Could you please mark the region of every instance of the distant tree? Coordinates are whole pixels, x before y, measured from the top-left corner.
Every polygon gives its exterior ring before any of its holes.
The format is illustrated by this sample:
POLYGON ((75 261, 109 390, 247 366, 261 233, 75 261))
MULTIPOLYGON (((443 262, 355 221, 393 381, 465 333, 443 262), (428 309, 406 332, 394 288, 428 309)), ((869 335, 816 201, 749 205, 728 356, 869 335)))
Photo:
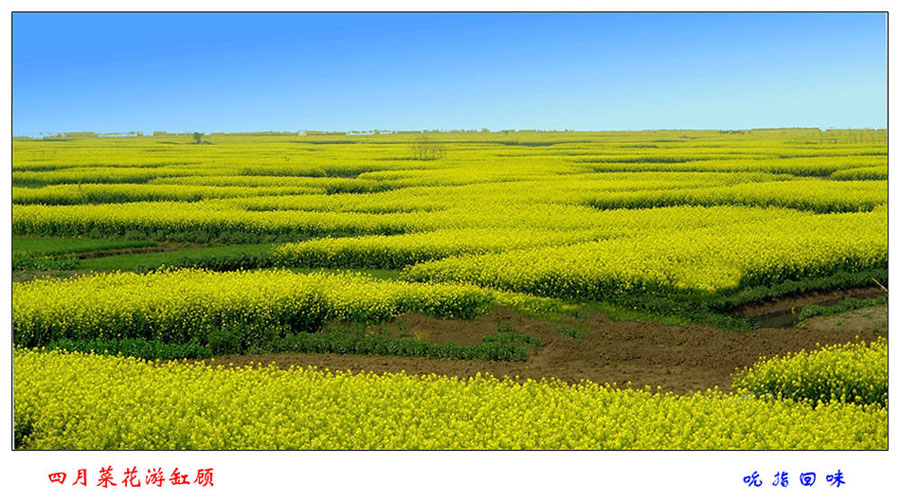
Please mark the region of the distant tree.
POLYGON ((410 143, 410 151, 412 159, 419 160, 436 160, 442 158, 445 154, 445 149, 443 144, 433 142, 424 134, 419 137, 410 143))
POLYGON ((193 139, 195 144, 201 144, 202 142, 203 134, 199 132, 194 132, 193 135, 193 139))

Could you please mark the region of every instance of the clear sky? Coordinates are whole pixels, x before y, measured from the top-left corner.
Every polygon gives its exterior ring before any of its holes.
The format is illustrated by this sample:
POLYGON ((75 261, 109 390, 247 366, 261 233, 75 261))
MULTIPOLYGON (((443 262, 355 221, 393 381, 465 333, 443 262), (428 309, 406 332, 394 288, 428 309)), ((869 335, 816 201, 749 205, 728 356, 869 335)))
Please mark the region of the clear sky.
POLYGON ((629 130, 672 128, 731 129, 761 127, 885 127, 887 110, 886 18, 884 14, 123 14, 63 14, 13 13, 13 134, 76 131, 94 132, 319 130, 524 129, 629 130))

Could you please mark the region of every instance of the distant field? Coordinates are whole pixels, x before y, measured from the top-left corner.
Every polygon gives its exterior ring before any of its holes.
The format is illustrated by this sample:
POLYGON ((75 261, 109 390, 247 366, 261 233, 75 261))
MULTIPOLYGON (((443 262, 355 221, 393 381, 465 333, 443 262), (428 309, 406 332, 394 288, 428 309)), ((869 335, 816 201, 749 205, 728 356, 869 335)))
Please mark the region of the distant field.
MULTIPOLYGON (((885 325, 856 317, 853 330, 834 335, 836 319, 807 321, 803 330, 792 327, 802 316, 852 314, 853 308, 883 306, 887 283, 887 148, 885 130, 766 129, 745 131, 552 132, 523 131, 373 134, 212 134, 202 146, 181 135, 13 140, 13 336, 20 349, 56 346, 157 359, 230 355, 281 361, 288 354, 320 367, 360 367, 380 371, 468 376, 475 371, 608 383, 637 381, 686 393, 729 383, 726 375, 759 358, 849 340, 872 341, 887 334, 885 325), (716 339, 714 351, 695 356, 683 346, 697 335, 716 339), (647 345, 628 344, 639 335, 647 345)), ((475 433, 455 441, 389 441, 368 443, 373 447, 450 447, 747 448, 746 435, 732 439, 628 441, 621 435, 564 438, 550 432, 536 442, 518 428, 509 441, 475 433)), ((877 429, 875 441, 830 442, 824 433, 807 442, 797 433, 768 443, 778 448, 881 448, 881 410, 844 400, 831 409, 807 409, 823 425, 865 425, 877 429)), ((343 379, 367 395, 403 386, 426 392, 437 386, 458 398, 454 383, 345 375, 343 379)), ((22 446, 171 447, 172 441, 57 441, 53 429, 33 430, 18 441, 22 446)), ((765 429, 747 420, 787 414, 794 401, 762 401, 730 415, 748 435, 765 429)), ((493 398, 521 405, 515 384, 479 384, 483 404, 493 398)), ((16 351, 15 363, 28 363, 28 378, 49 376, 37 366, 58 358, 16 351)), ((725 387, 701 396, 703 403, 664 400, 682 412, 696 404, 715 413, 725 387)), ((189 447, 266 447, 276 441, 187 441, 189 447)), ((41 406, 16 400, 16 419, 41 422, 41 406)), ((550 402, 572 390, 551 384, 533 389, 550 402)), ((320 441, 323 447, 369 447, 364 440, 320 441)), ((591 394, 650 404, 627 391, 591 394)), ((105 363, 66 353, 85 371, 105 363)), ((274 391, 284 372, 258 373, 274 391)), ((301 388, 319 378, 308 372, 294 373, 301 388)), ((146 373, 153 380, 168 377, 162 369, 146 373)), ((202 370, 173 376, 207 376, 202 370)), ((590 421, 590 411, 572 422, 590 421)))

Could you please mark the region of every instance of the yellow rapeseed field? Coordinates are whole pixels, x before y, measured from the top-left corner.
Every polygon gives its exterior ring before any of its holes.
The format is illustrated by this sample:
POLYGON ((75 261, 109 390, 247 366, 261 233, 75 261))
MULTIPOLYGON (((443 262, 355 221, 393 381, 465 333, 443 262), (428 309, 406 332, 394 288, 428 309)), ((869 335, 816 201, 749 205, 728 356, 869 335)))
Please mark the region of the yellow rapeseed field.
MULTIPOLYGON (((886 449, 886 381, 880 368, 887 344, 845 347, 766 361, 738 375, 738 393, 709 392, 683 396, 552 381, 499 381, 487 375, 461 381, 443 377, 333 373, 314 369, 214 368, 178 362, 162 364, 106 356, 29 350, 63 340, 119 342, 123 339, 199 349, 228 334, 262 336, 314 332, 333 322, 381 323, 405 313, 422 313, 441 318, 473 319, 499 305, 547 316, 597 301, 625 310, 739 329, 753 328, 752 321, 731 314, 736 306, 791 294, 862 286, 887 277, 887 146, 885 130, 766 129, 743 131, 549 132, 530 131, 413 133, 208 134, 201 145, 182 135, 101 138, 83 134, 41 139, 15 138, 12 145, 12 230, 14 239, 63 238, 147 245, 224 248, 223 253, 180 265, 201 267, 35 279, 12 285, 16 446, 71 449, 886 449), (415 144, 424 138, 441 150, 431 159, 414 153, 415 144), (228 244, 262 247, 252 255, 226 254, 228 244)), ((81 270, 78 254, 28 254, 30 269, 81 270)), ((537 340, 507 330, 510 341, 537 340)))
POLYGON ((227 368, 185 363, 155 364, 130 358, 18 350, 14 355, 17 445, 30 449, 693 449, 887 449, 887 408, 836 403, 814 406, 790 401, 762 401, 743 395, 724 395, 716 390, 686 396, 613 388, 588 382, 571 386, 556 381, 498 380, 487 375, 461 380, 446 377, 336 373, 315 369, 227 368))

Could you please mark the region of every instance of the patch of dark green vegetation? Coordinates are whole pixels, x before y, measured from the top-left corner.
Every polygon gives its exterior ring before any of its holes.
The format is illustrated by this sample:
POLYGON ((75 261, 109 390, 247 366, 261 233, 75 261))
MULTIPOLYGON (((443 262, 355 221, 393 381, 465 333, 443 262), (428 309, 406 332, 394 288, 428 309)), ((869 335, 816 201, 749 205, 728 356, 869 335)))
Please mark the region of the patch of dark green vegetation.
POLYGON ((575 318, 581 319, 586 317, 587 315, 584 307, 576 307, 578 308, 573 307, 565 312, 566 315, 575 318))
POLYGON ((575 311, 568 311, 569 316, 583 314, 576 311, 599 311, 616 321, 651 321, 670 325, 703 324, 734 331, 747 331, 759 326, 756 320, 735 314, 740 307, 782 297, 812 292, 820 292, 870 286, 874 285, 873 279, 886 286, 888 278, 886 268, 878 267, 855 272, 837 271, 827 276, 793 279, 788 279, 773 286, 744 284, 732 291, 714 295, 691 292, 679 292, 663 289, 656 290, 650 289, 642 293, 633 291, 629 294, 610 294, 599 301, 586 297, 572 297, 576 300, 582 299, 575 311))
POLYGON ((281 254, 273 256, 274 264, 281 267, 295 267, 299 266, 315 268, 323 267, 334 268, 353 269, 362 266, 382 269, 401 270, 406 267, 429 260, 434 260, 449 256, 424 255, 421 251, 414 250, 409 252, 400 253, 392 252, 367 252, 363 258, 355 251, 321 252, 307 252, 300 256, 292 256, 281 254))
POLYGON ((272 267, 272 260, 265 254, 257 254, 243 253, 232 255, 223 254, 218 255, 214 253, 207 255, 201 254, 187 255, 164 255, 165 259, 150 262, 144 261, 133 269, 138 272, 148 272, 166 268, 189 268, 204 269, 221 272, 265 268, 272 267))
POLYGON ((271 244, 253 244, 214 246, 163 251, 159 248, 153 248, 154 243, 146 241, 87 240, 55 238, 14 238, 13 270, 72 270, 79 269, 100 271, 119 270, 144 272, 166 267, 177 268, 191 267, 222 271, 271 267, 272 261, 266 256, 271 244), (122 254, 103 255, 106 251, 124 250, 122 254))
MULTIPOLYGON (((652 157, 629 157, 613 157, 589 158, 578 160, 583 163, 616 163, 639 164, 667 164, 686 163, 699 160, 694 157, 666 157, 662 156, 652 157)), ((708 159, 703 156, 698 159, 708 159)))
POLYGON ((120 339, 102 340, 94 339, 82 340, 60 339, 52 342, 45 347, 50 350, 59 349, 71 352, 78 352, 116 355, 151 360, 202 359, 211 357, 211 351, 206 347, 196 343, 171 344, 155 340, 150 340, 138 338, 130 339, 120 339))
POLYGON ((164 269, 192 268, 222 272, 270 268, 286 268, 298 273, 307 274, 318 272, 337 274, 350 272, 364 274, 380 279, 397 280, 401 278, 401 271, 389 269, 354 269, 307 267, 287 267, 268 253, 272 244, 249 244, 215 247, 210 247, 148 255, 128 255, 99 258, 83 264, 81 268, 97 270, 130 270, 141 273, 157 271, 164 269))
POLYGON ((345 165, 338 168, 326 166, 315 168, 307 168, 297 169, 290 167, 262 167, 244 168, 239 171, 239 175, 252 176, 270 176, 293 177, 301 176, 305 177, 355 178, 364 173, 380 170, 382 167, 376 165, 366 166, 355 166, 345 165))
POLYGON ((756 325, 754 321, 743 317, 737 317, 711 308, 707 301, 711 298, 707 295, 697 293, 665 291, 643 292, 634 292, 630 294, 614 295, 604 298, 603 302, 594 303, 594 307, 602 310, 615 320, 622 321, 652 321, 668 324, 688 324, 692 323, 707 324, 724 329, 740 331, 753 329, 756 325))
POLYGON ((523 345, 534 348, 539 348, 543 345, 540 338, 531 336, 516 331, 508 324, 501 322, 498 325, 498 332, 487 336, 483 337, 483 342, 488 343, 513 344, 523 345))
POLYGON ((57 256, 37 254, 30 252, 17 252, 13 251, 12 267, 13 271, 22 271, 31 270, 38 271, 61 270, 73 270, 78 268, 79 264, 79 259, 73 255, 65 255, 57 256))
POLYGON ((451 359, 493 361, 525 361, 528 356, 528 348, 512 339, 499 339, 465 347, 452 342, 437 344, 414 338, 397 338, 385 335, 367 333, 364 325, 353 324, 340 328, 325 329, 317 332, 296 332, 284 329, 270 328, 256 334, 238 326, 209 333, 208 346, 213 355, 236 354, 253 354, 289 352, 332 354, 383 355, 410 357, 424 357, 436 359, 451 359))
POLYGON ((781 297, 812 292, 818 292, 851 288, 869 286, 874 284, 873 279, 886 286, 888 282, 888 273, 886 268, 873 268, 855 272, 840 271, 827 276, 807 279, 787 280, 776 285, 768 286, 757 286, 730 293, 719 297, 709 299, 705 302, 709 308, 715 311, 731 311, 741 306, 764 302, 764 301, 781 297))
POLYGON ((633 199, 613 199, 609 200, 599 199, 589 201, 587 205, 599 210, 639 209, 660 208, 678 206, 711 207, 724 206, 737 206, 767 208, 772 207, 785 208, 822 214, 839 213, 866 212, 874 210, 880 203, 876 201, 866 201, 862 200, 846 201, 833 200, 827 204, 823 201, 811 202, 804 200, 796 200, 792 201, 759 199, 755 200, 749 200, 718 198, 706 198, 701 195, 695 195, 689 190, 672 191, 667 198, 657 197, 652 197, 633 199))
POLYGON ((126 270, 140 272, 146 272, 166 268, 200 268, 218 271, 231 271, 241 269, 253 269, 263 267, 268 267, 269 262, 266 256, 271 244, 244 244, 242 245, 224 245, 147 254, 128 254, 109 256, 86 260, 82 262, 81 268, 95 270, 126 270))
POLYGON ((105 163, 39 163, 23 165, 24 164, 13 165, 12 171, 17 172, 40 172, 73 169, 110 168, 108 167, 123 168, 155 168, 167 166, 174 166, 196 164, 196 162, 162 162, 140 163, 117 163, 113 164, 105 163))
POLYGON ((153 246, 157 243, 149 241, 99 238, 78 238, 38 237, 15 236, 12 240, 13 252, 28 252, 33 254, 52 255, 87 252, 95 252, 126 248, 137 248, 153 246))
POLYGON ((44 237, 71 238, 81 235, 95 239, 118 239, 159 242, 184 242, 219 245, 234 244, 289 242, 297 242, 319 237, 348 237, 370 235, 392 235, 405 233, 405 228, 388 224, 369 230, 360 230, 310 227, 302 228, 279 228, 266 231, 253 231, 224 225, 220 227, 208 224, 199 227, 175 231, 168 229, 158 229, 125 225, 118 227, 95 227, 89 222, 67 226, 57 226, 33 225, 21 222, 13 222, 13 234, 17 237, 44 237))
POLYGON ((670 314, 653 313, 630 307, 622 306, 610 303, 590 303, 589 309, 603 313, 614 321, 649 322, 654 322, 666 325, 676 325, 681 326, 693 323, 692 321, 683 317, 670 314))
POLYGON ((804 307, 801 312, 798 319, 800 321, 819 316, 829 316, 839 314, 853 310, 887 304, 887 296, 880 296, 865 299, 849 298, 837 304, 830 306, 809 305, 804 307))
MULTIPOLYGON (((102 175, 92 176, 88 174, 78 173, 66 177, 60 176, 50 179, 46 179, 24 178, 13 175, 12 182, 12 187, 40 188, 60 184, 77 184, 81 183, 98 184, 146 184, 160 174, 152 172, 118 177, 107 177, 102 175)), ((91 203, 86 198, 86 202, 91 203)))
POLYGON ((586 336, 586 332, 577 329, 565 327, 563 328, 559 328, 556 330, 564 336, 575 339, 582 339, 586 336))

